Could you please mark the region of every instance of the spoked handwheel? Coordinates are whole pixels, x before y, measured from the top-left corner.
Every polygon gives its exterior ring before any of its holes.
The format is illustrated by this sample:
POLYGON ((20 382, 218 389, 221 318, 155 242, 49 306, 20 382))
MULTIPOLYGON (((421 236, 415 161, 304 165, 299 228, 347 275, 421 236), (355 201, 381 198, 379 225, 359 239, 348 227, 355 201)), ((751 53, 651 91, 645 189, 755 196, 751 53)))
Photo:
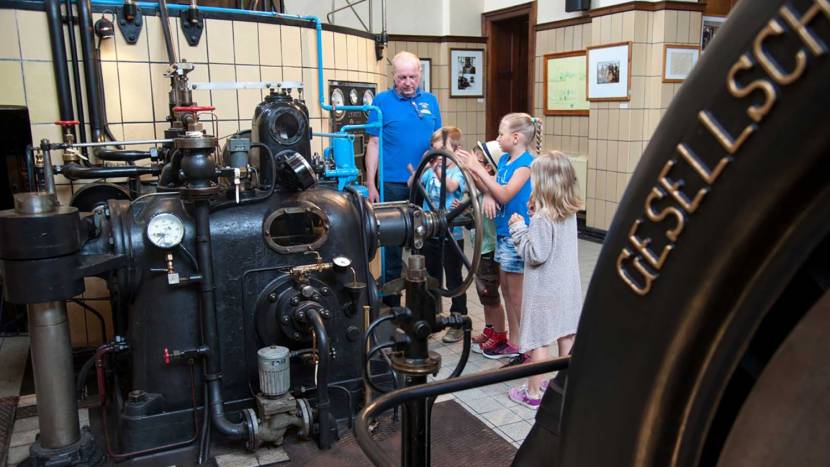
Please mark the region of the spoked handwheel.
POLYGON ((438 238, 441 244, 440 259, 442 266, 445 261, 444 242, 448 242, 459 255, 466 270, 463 280, 459 286, 451 290, 439 283, 434 290, 443 297, 455 297, 465 292, 473 280, 481 258, 482 224, 480 204, 478 198, 478 191, 470 174, 462 168, 457 158, 451 153, 445 150, 437 150, 433 149, 428 152, 419 165, 414 174, 413 181, 409 202, 415 205, 419 200, 419 194, 430 211, 437 214, 433 220, 439 224, 431 230, 436 233, 430 238, 438 238), (448 159, 460 168, 465 180, 465 195, 456 207, 447 206, 446 202, 448 193, 446 188, 448 159), (440 158, 440 189, 439 204, 435 205, 427 194, 423 185, 420 181, 423 174, 432 161, 440 158), (476 233, 472 259, 468 258, 452 234, 452 229, 459 226, 475 229, 476 233))

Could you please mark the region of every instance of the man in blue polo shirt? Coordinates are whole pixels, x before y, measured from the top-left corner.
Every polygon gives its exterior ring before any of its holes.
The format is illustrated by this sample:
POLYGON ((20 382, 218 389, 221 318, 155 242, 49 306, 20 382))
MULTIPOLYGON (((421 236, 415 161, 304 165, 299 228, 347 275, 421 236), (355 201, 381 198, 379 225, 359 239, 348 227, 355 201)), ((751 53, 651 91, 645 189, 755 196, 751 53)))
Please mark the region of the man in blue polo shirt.
MULTIPOLYGON (((405 185, 410 175, 407 169, 408 163, 417 168, 425 151, 430 148, 431 134, 443 126, 436 96, 419 89, 422 71, 419 58, 410 52, 400 52, 392 59, 394 87, 378 94, 372 103, 381 109, 383 116, 383 155, 384 201, 397 201, 409 199, 409 188, 405 185)), ((366 176, 370 202, 379 202, 379 194, 375 179, 378 168, 379 129, 371 128, 366 131, 370 135, 366 152, 366 176)), ((383 283, 401 276, 401 248, 386 247, 386 272, 383 283)), ((400 306, 400 296, 388 296, 383 299, 386 304, 392 306, 400 306)), ((369 112, 369 123, 377 121, 377 115, 373 112, 369 112)))

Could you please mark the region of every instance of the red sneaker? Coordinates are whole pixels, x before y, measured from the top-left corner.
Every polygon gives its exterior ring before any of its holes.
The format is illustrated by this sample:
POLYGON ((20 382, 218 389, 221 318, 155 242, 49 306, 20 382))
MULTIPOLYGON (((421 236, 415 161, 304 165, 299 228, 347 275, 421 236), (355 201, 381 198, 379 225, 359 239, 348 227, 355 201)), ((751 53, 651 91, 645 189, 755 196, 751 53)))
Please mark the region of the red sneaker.
POLYGON ((486 351, 489 351, 493 349, 506 342, 507 338, 506 336, 506 332, 499 333, 493 332, 492 336, 482 344, 472 346, 472 351, 480 354, 486 351))
POLYGON ((478 335, 472 338, 472 344, 483 344, 493 336, 494 332, 493 327, 485 327, 483 331, 478 335))

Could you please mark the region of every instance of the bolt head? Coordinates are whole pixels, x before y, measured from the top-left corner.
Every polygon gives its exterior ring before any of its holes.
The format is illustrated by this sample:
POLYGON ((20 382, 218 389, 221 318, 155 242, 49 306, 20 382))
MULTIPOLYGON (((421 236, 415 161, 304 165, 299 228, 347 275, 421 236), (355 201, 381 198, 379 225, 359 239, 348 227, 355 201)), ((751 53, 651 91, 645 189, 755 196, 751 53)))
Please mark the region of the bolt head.
POLYGON ((285 324, 288 324, 290 320, 290 317, 287 315, 282 315, 281 318, 281 322, 285 324))
POLYGON ((299 305, 299 298, 297 297, 293 297, 292 299, 291 297, 290 304, 294 306, 296 306, 298 303, 299 305))
POLYGON ((270 293, 268 297, 270 302, 275 302, 277 301, 277 297, 276 293, 270 293))
POLYGON ((328 295, 330 293, 330 289, 328 287, 325 287, 321 288, 321 293, 324 295, 328 295))

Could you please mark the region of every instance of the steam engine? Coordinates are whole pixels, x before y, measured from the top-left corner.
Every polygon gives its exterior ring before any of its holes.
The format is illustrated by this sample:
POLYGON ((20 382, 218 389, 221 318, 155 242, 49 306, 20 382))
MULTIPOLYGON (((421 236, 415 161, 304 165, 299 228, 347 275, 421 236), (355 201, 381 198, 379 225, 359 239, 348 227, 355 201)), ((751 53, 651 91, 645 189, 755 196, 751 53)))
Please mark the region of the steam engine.
MULTIPOLYGON (((116 339, 98 349, 94 361, 101 404, 102 443, 114 461, 202 443, 202 454, 210 423, 223 437, 242 441, 251 450, 264 443, 279 443, 290 426, 327 449, 338 438, 338 424, 356 414, 363 400, 364 324, 377 315, 378 290, 368 266, 381 245, 413 245, 447 227, 438 215, 406 203, 372 206, 355 190, 338 191, 336 181, 322 180, 328 163, 310 154, 308 110, 290 89, 274 90, 255 111, 252 133, 231 136, 220 154, 217 139, 203 129, 197 114, 207 109, 193 104, 186 83, 187 67, 172 68, 171 125, 163 147, 150 167, 99 168, 83 166, 74 156, 71 145, 42 142, 41 192, 16 195, 17 209, 0 213, 1 256, 7 299, 65 317, 64 301, 84 291, 84 276, 104 277, 110 290, 116 339), (157 190, 127 200, 122 189, 110 184, 91 184, 77 207, 57 206, 52 178, 53 171, 75 179, 125 175, 159 174, 157 190), (63 165, 52 163, 50 151, 66 148, 63 165)), ((44 459, 54 459, 50 447, 92 442, 90 432, 78 433, 74 396, 37 378, 47 372, 72 380, 71 360, 67 376, 68 341, 46 338, 37 345, 39 356, 34 356, 39 403, 54 399, 55 417, 69 421, 54 427, 41 427, 43 434, 31 452, 44 451, 44 459)), ((43 326, 55 335, 65 332, 56 321, 43 326)), ((109 151, 104 157, 117 157, 120 151, 109 151)), ((71 455, 84 455, 76 446, 71 455)))

